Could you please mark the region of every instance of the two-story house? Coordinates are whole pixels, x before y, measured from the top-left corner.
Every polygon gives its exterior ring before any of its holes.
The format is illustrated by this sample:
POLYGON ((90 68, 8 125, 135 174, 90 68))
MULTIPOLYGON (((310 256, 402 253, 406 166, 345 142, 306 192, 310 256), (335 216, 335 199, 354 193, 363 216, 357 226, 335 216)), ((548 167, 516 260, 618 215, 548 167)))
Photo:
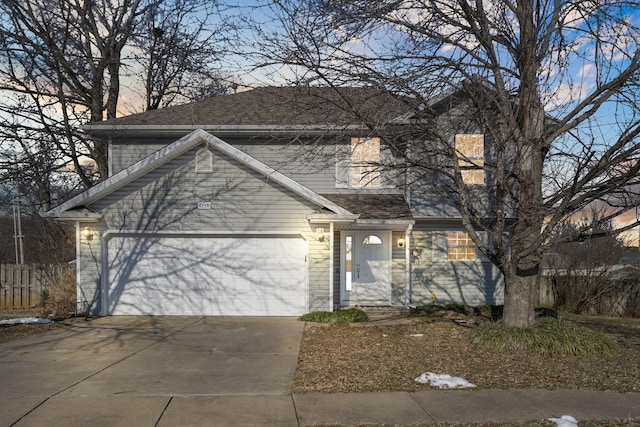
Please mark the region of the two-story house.
MULTIPOLYGON (((88 125, 85 130, 93 139, 109 144, 109 178, 44 215, 76 224, 78 310, 97 315, 145 314, 154 315, 230 315, 295 316, 315 310, 332 310, 339 306, 420 305, 433 301, 477 304, 502 302, 502 279, 497 269, 481 256, 465 232, 453 208, 433 205, 439 202, 406 177, 410 170, 382 167, 393 154, 374 130, 392 122, 397 127, 417 106, 409 100, 394 98, 378 90, 363 88, 318 88, 268 87, 189 103, 88 125)), ((465 168, 466 180, 482 181, 483 134, 456 134, 456 143, 476 167, 465 168)))

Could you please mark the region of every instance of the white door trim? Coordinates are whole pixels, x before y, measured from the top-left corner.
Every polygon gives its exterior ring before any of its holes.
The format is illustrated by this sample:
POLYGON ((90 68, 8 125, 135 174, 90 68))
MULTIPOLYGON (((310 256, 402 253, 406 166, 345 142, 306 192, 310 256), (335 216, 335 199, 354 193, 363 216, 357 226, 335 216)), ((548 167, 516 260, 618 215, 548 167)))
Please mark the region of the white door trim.
MULTIPOLYGON (((388 298, 375 302, 378 304, 391 304, 392 294, 392 232, 389 230, 383 230, 378 229, 374 230, 344 230, 340 231, 340 305, 350 305, 359 304, 358 297, 354 289, 347 290, 347 259, 346 242, 348 236, 352 238, 351 258, 352 264, 351 273, 353 274, 356 256, 356 235, 371 234, 383 236, 383 241, 386 246, 387 257, 388 261, 388 275, 389 279, 388 288, 388 298)), ((375 303, 371 301, 361 301, 368 303, 375 303)))

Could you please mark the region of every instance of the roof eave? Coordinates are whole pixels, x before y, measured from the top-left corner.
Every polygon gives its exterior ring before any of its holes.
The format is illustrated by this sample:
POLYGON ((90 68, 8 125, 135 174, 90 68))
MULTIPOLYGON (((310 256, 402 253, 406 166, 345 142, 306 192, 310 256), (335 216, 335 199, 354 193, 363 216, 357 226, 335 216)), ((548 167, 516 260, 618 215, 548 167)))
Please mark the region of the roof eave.
POLYGON ((360 216, 356 214, 344 214, 322 213, 313 213, 306 216, 308 220, 311 224, 324 223, 328 222, 333 223, 350 223, 356 221, 360 216))
POLYGON ((76 210, 62 211, 53 210, 46 212, 42 213, 41 216, 46 218, 50 218, 57 221, 88 222, 99 222, 103 215, 95 212, 80 212, 76 210))
POLYGON ((411 219, 359 219, 355 222, 360 225, 404 225, 415 224, 415 220, 411 219))

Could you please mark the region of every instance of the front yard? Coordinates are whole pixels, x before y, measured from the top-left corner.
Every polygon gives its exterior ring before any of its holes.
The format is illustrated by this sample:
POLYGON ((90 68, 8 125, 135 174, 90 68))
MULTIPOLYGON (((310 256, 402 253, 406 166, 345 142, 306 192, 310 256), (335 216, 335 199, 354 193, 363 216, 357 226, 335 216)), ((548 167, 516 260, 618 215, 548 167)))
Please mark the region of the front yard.
POLYGON ((294 393, 321 392, 358 392, 373 391, 422 390, 430 387, 414 381, 425 371, 462 377, 481 388, 515 389, 522 388, 610 390, 620 392, 640 392, 640 320, 605 319, 578 317, 563 317, 562 321, 575 322, 605 333, 618 343, 611 355, 545 357, 523 352, 495 352, 470 343, 469 333, 481 319, 476 316, 450 315, 430 315, 414 318, 411 322, 388 326, 363 326, 359 324, 307 324, 303 336, 298 364, 292 387, 294 393))

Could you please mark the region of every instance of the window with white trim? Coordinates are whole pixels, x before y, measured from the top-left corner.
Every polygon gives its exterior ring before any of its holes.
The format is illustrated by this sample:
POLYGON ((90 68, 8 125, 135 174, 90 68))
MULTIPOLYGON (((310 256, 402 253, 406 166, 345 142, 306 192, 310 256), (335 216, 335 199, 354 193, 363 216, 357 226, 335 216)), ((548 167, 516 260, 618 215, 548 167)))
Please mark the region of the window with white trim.
POLYGON ((381 161, 381 151, 380 138, 376 137, 369 138, 352 138, 349 145, 338 146, 336 162, 336 187, 341 188, 377 188, 382 187, 382 180, 380 163, 381 161))
POLYGON ((380 158, 380 138, 351 138, 350 187, 380 187, 380 172, 379 168, 380 158))
POLYGON ((476 247, 468 233, 456 231, 447 233, 447 256, 448 260, 477 260, 477 254, 476 247))
POLYGON ((459 166, 461 170, 462 179, 465 184, 477 185, 484 184, 485 180, 484 171, 485 160, 484 149, 484 134, 457 134, 455 137, 455 149, 459 166))

